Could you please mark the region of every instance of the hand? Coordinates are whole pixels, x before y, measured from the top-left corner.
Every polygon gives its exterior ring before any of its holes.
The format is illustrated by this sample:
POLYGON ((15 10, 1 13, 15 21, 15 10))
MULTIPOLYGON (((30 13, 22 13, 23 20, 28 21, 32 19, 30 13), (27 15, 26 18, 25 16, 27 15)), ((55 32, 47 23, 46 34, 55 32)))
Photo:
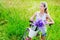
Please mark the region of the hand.
POLYGON ((53 23, 49 22, 46 23, 50 25, 49 26, 53 25, 53 23))
POLYGON ((49 26, 50 26, 54 24, 49 24, 49 26))
POLYGON ((30 20, 29 22, 33 23, 34 22, 30 20))

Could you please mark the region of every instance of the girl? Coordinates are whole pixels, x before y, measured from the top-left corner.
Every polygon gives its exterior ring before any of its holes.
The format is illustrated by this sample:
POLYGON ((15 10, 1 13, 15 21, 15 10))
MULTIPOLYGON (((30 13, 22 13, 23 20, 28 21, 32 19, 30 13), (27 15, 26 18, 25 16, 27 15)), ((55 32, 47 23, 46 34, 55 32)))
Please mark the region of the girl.
MULTIPOLYGON (((32 21, 37 21, 38 19, 42 19, 42 20, 47 22, 47 24, 53 24, 54 22, 50 16, 47 11, 47 4, 45 2, 41 2, 40 7, 40 11, 34 13, 34 15, 29 19, 32 21), (36 18, 35 20, 33 19, 36 18), (48 22, 48 20, 49 20, 49 21, 48 22)), ((45 26, 43 27, 39 27, 40 32, 41 30, 42 35, 41 36, 41 40, 45 40, 46 34, 46 30, 47 30, 45 26)), ((31 36, 30 38, 29 36, 30 40, 32 40, 31 36)))

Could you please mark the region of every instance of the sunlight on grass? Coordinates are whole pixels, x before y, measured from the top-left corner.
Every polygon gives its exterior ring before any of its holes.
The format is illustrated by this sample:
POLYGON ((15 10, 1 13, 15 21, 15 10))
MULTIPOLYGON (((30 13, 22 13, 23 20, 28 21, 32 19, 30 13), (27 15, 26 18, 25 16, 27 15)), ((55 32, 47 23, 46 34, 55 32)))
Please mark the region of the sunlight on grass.
MULTIPOLYGON (((0 22, 1 24, 1 19, 2 21, 7 20, 7 22, 2 25, 0 25, 0 40, 21 40, 23 34, 26 28, 29 27, 29 20, 30 18, 35 12, 41 10, 39 8, 41 0, 0 0, 0 22), (2 20, 3 18, 4 20, 2 20)), ((46 36, 47 40, 60 40, 60 26, 59 28, 60 24, 60 19, 59 21, 60 17, 60 0, 43 0, 41 1, 46 1, 48 4, 48 10, 50 15, 53 19, 55 23, 55 24, 51 26, 53 27, 48 27, 47 36, 47 38, 46 36)), ((35 40, 39 40, 37 39, 41 37, 36 37, 32 39, 34 40, 35 38, 35 40)))

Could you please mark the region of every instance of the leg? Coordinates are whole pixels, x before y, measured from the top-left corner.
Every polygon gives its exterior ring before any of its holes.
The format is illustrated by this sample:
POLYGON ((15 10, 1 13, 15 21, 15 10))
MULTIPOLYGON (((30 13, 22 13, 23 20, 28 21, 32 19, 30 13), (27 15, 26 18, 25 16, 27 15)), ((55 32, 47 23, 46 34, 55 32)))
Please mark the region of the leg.
POLYGON ((28 37, 27 36, 26 40, 32 40, 32 38, 28 37))
POLYGON ((32 40, 32 38, 29 38, 29 40, 32 40))
POLYGON ((45 36, 41 36, 41 40, 45 40, 45 36))
POLYGON ((32 40, 32 38, 28 37, 30 39, 28 40, 32 40))
POLYGON ((46 28, 44 27, 42 28, 40 28, 42 35, 41 36, 41 40, 45 40, 46 34, 46 28))

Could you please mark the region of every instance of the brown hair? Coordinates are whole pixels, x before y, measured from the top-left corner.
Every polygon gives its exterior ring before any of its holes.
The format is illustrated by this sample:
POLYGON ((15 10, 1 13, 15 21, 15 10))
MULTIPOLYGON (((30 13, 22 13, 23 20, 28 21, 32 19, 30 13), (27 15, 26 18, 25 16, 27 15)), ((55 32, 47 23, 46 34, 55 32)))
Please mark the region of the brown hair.
MULTIPOLYGON (((41 5, 42 3, 45 8, 44 11, 47 15, 48 14, 47 7, 47 6, 46 2, 42 2, 41 5)), ((46 17, 46 20, 48 20, 48 17, 46 17)))
POLYGON ((40 3, 43 4, 44 8, 45 6, 44 12, 47 13, 48 13, 47 10, 47 4, 44 2, 40 3))

